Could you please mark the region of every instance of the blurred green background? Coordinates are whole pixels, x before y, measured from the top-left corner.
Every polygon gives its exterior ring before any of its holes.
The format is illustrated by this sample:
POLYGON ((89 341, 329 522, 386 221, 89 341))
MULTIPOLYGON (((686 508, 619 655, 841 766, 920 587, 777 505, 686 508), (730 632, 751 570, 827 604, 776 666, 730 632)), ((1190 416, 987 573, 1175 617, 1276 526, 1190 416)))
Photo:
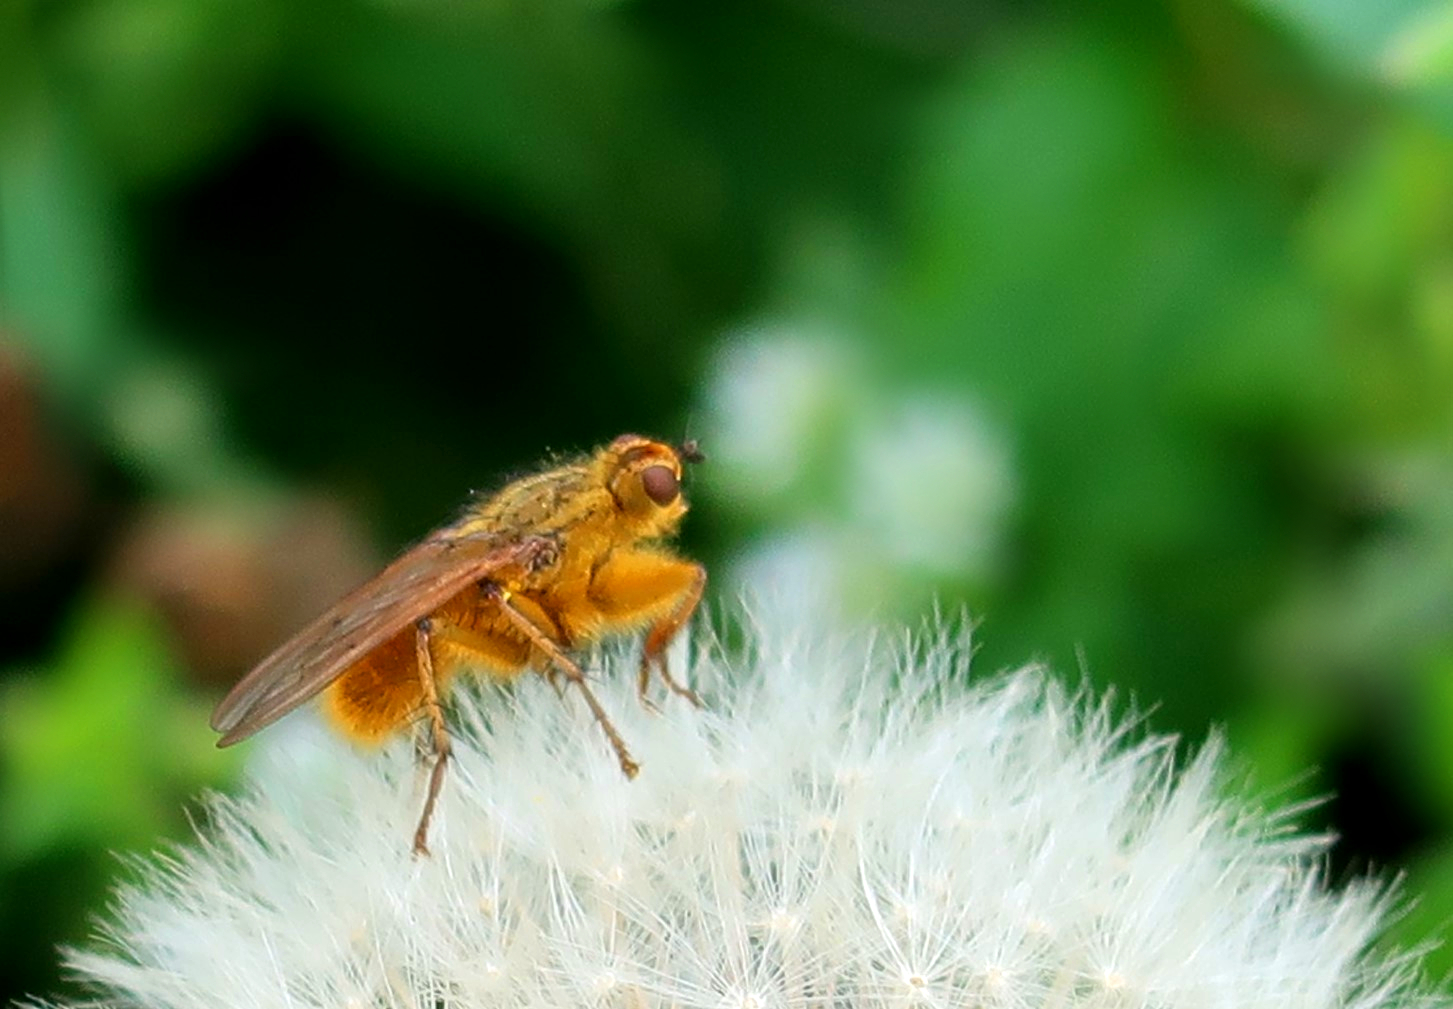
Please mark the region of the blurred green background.
MULTIPOLYGON (((55 943, 85 939, 125 852, 188 836, 198 789, 235 782, 243 754, 214 751, 206 712, 230 682, 313 613, 463 501, 549 451, 585 448, 626 430, 700 438, 713 459, 694 473, 686 549, 708 561, 718 604, 744 583, 799 595, 804 619, 920 617, 937 599, 975 614, 981 672, 1040 658, 1154 710, 1149 724, 1197 740, 1226 725, 1247 784, 1275 803, 1331 795, 1305 822, 1337 834, 1331 874, 1403 872, 1421 901, 1395 928, 1401 945, 1439 937, 1453 908, 1453 3, 1423 0, 1114 0, 1084 4, 998 0, 410 0, 20 0, 0 6, 0 950, 0 999, 58 989, 55 943)), ((1430 955, 1435 976, 1453 967, 1446 948, 1430 955)))

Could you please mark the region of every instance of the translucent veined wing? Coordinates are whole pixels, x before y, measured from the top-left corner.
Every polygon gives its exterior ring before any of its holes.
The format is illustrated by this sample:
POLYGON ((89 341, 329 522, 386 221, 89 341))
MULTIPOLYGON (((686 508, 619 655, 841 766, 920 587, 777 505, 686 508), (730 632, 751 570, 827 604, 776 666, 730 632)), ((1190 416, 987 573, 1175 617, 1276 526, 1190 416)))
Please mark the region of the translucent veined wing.
POLYGON ((210 725, 223 735, 217 745, 224 748, 250 736, 318 694, 358 660, 415 621, 427 616, 467 587, 484 579, 522 577, 553 562, 555 543, 547 537, 533 536, 504 542, 497 534, 462 535, 447 529, 410 548, 374 578, 343 598, 246 674, 213 711, 210 725))

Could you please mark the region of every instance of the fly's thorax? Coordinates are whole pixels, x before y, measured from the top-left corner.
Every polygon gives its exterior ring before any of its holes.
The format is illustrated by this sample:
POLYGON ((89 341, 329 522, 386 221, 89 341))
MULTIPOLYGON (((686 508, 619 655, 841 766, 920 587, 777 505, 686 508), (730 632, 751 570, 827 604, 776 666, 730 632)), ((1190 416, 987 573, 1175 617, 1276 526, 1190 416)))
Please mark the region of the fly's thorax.
POLYGON ((595 484, 590 469, 583 464, 571 464, 518 479, 510 483, 481 504, 471 509, 471 520, 483 531, 506 535, 523 535, 547 530, 570 524, 576 511, 584 504, 595 484))

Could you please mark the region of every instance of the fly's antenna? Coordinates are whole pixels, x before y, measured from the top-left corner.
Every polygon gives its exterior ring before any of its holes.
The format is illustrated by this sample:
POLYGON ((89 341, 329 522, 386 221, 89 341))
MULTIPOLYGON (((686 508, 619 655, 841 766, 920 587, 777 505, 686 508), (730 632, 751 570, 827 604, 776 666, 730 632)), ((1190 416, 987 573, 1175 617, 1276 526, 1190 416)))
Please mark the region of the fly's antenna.
POLYGON ((700 448, 698 440, 690 435, 693 424, 694 412, 687 415, 684 427, 686 435, 677 450, 678 455, 683 462, 696 464, 706 461, 706 457, 700 448))

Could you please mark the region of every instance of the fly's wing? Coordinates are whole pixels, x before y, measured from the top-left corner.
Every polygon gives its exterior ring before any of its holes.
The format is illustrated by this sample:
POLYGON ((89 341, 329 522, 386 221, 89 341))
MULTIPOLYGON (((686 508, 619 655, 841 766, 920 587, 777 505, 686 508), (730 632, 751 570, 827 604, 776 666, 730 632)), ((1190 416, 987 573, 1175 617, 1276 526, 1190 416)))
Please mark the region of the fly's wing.
POLYGON ((486 578, 518 577, 547 565, 553 558, 554 542, 541 536, 503 543, 498 536, 486 534, 462 536, 445 532, 434 535, 403 554, 371 580, 343 598, 249 672, 218 705, 211 717, 211 728, 223 734, 217 746, 230 746, 267 726, 322 691, 354 663, 408 625, 430 614, 468 586, 486 578))

